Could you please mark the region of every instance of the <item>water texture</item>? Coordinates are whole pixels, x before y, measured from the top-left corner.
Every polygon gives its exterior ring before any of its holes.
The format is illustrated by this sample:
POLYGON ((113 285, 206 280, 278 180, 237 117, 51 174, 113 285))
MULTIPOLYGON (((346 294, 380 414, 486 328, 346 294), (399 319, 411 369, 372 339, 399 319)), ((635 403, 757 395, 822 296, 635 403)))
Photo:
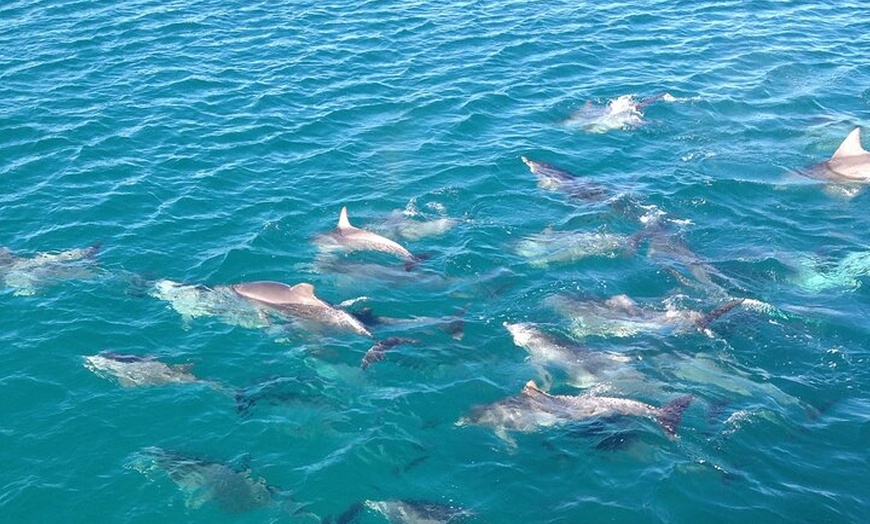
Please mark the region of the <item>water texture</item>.
POLYGON ((388 522, 386 514, 428 508, 445 520, 494 523, 661 522, 863 522, 870 509, 867 442, 870 437, 868 190, 860 184, 834 184, 801 175, 801 170, 828 159, 851 129, 870 126, 870 22, 864 2, 705 1, 593 2, 283 2, 10 0, 0 4, 0 342, 0 522, 314 522, 331 517, 358 522, 388 522), (521 432, 455 424, 478 406, 517 396, 530 379, 558 394, 626 397, 658 407, 689 394, 693 399, 672 439, 652 417, 594 417, 521 432), (378 317, 372 338, 326 328, 297 315, 261 314, 224 286, 258 280, 313 284, 318 298, 378 317), (630 368, 587 389, 576 389, 571 365, 536 360, 514 341, 503 323, 528 322, 583 349, 625 356, 611 361, 630 368), (393 238, 420 258, 412 265, 388 253, 323 253, 316 240, 336 227, 342 205, 355 225, 393 238), (84 359, 107 351, 164 373, 163 383, 148 385, 146 370, 120 380, 84 359), (594 196, 539 182, 520 156, 552 164, 595 187, 594 196), (161 296, 159 283, 180 285, 187 295, 161 296))

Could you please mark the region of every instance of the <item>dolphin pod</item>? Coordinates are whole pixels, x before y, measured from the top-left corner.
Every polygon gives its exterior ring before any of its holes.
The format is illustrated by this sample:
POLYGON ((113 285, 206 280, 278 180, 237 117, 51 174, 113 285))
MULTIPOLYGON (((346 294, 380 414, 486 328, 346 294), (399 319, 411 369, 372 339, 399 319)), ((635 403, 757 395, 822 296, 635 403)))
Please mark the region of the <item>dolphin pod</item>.
MULTIPOLYGON (((516 446, 513 433, 532 433, 588 420, 603 420, 618 416, 653 420, 668 439, 677 439, 679 427, 695 395, 682 395, 656 406, 619 392, 605 395, 594 385, 617 385, 622 379, 644 380, 627 354, 589 349, 583 342, 555 335, 530 322, 503 322, 515 344, 528 352, 528 362, 544 371, 553 367, 569 374, 567 385, 586 390, 576 395, 549 393, 550 381, 542 387, 530 379, 518 394, 487 404, 474 405, 454 425, 487 427, 508 444, 516 446)), ((238 326, 270 328, 274 322, 293 320, 365 337, 371 345, 359 362, 362 371, 385 359, 388 351, 403 345, 424 344, 421 339, 393 336, 378 340, 359 317, 316 296, 314 284, 303 282, 292 284, 267 280, 234 283, 209 287, 162 280, 155 283, 150 294, 165 301, 186 318, 213 316, 238 326)), ((564 316, 571 325, 561 328, 581 339, 588 337, 627 337, 649 332, 708 332, 711 324, 746 302, 741 298, 728 298, 707 312, 642 306, 626 295, 614 295, 606 299, 583 301, 564 295, 553 295, 543 301, 564 316)), ((162 471, 187 495, 187 505, 195 509, 209 502, 232 514, 277 504, 282 492, 243 468, 152 447, 140 451, 133 468, 146 473, 162 471)), ((633 253, 639 240, 649 240, 651 254, 686 268, 696 282, 674 275, 683 284, 722 289, 715 271, 681 244, 670 241, 661 228, 650 228, 643 234, 631 237, 607 233, 546 232, 519 241, 515 252, 540 269, 590 256, 612 258, 633 253)), ((90 276, 96 247, 22 257, 0 248, 0 275, 15 294, 30 294, 50 280, 90 276)), ((105 352, 84 357, 85 368, 126 388, 211 383, 196 376, 189 364, 168 364, 149 356, 105 352)), ((652 358, 666 374, 684 382, 715 384, 720 390, 749 395, 763 395, 783 404, 802 404, 774 387, 758 387, 750 375, 741 375, 702 356, 677 360, 652 358)), ((350 224, 347 207, 341 207, 337 227, 313 240, 323 254, 367 252, 381 253, 402 261, 409 276, 414 266, 425 259, 389 237, 350 224)), ((391 522, 435 523, 473 518, 473 511, 419 500, 365 500, 338 521, 351 522, 363 511, 378 513, 391 522)), ((860 128, 853 129, 828 161, 818 165, 832 181, 870 182, 870 153, 861 146, 860 128)), ((542 189, 560 191, 577 200, 595 201, 607 198, 607 189, 587 182, 558 166, 521 156, 542 189)), ((318 388, 304 389, 292 380, 276 380, 236 393, 238 414, 248 418, 255 404, 316 396, 318 388)), ((829 281, 852 286, 857 278, 870 274, 866 251, 847 257, 826 275, 813 275, 809 284, 824 288, 829 281)), ((644 107, 667 96, 663 94, 642 101, 615 99, 592 126, 639 124, 644 107)), ((401 236, 410 240, 439 235, 454 226, 455 221, 442 217, 401 236)), ((452 335, 460 339, 462 331, 457 328, 452 335)))

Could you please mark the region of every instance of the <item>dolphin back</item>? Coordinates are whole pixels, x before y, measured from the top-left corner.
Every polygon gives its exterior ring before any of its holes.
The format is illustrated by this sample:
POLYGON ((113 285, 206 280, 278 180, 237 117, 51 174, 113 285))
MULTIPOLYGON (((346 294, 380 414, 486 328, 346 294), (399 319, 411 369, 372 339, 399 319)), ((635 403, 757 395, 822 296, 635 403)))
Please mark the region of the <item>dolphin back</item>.
POLYGON ((280 282, 266 281, 258 281, 231 285, 234 292, 245 298, 271 305, 302 304, 315 304, 320 305, 320 301, 315 297, 313 284, 303 283, 292 286, 280 282))

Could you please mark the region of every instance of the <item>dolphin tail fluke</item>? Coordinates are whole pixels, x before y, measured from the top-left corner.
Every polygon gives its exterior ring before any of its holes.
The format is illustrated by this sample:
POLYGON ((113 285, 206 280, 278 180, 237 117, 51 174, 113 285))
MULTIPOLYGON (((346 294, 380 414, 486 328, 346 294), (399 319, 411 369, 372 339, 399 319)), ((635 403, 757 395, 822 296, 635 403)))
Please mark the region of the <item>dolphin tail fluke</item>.
POLYGON ((97 242, 85 250, 84 258, 90 259, 94 257, 102 248, 102 242, 97 242))
POLYGON ((678 398, 666 404, 659 409, 656 418, 659 423, 669 438, 676 438, 676 432, 682 420, 684 414, 694 398, 691 394, 678 398))
POLYGON ((420 342, 418 340, 398 337, 390 337, 384 340, 376 342, 366 353, 363 358, 361 364, 361 369, 364 370, 373 363, 380 361, 384 359, 386 350, 402 344, 416 344, 420 342))
POLYGON ((419 263, 427 260, 433 257, 430 253, 423 253, 419 254, 413 255, 411 259, 405 261, 404 266, 405 271, 410 271, 414 269, 419 263))
POLYGON ((723 316, 736 307, 744 303, 745 299, 740 298, 738 299, 733 299, 718 306, 703 316, 697 323, 698 330, 705 331, 711 323, 723 316))

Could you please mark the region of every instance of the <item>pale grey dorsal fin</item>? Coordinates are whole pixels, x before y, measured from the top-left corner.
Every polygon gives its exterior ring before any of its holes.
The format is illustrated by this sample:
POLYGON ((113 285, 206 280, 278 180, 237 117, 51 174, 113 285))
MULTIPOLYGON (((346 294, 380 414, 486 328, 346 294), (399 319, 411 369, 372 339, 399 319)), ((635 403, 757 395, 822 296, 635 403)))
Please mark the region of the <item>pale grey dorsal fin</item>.
POLYGON ((832 159, 868 154, 868 151, 864 150, 861 145, 860 136, 860 128, 856 127, 853 131, 850 132, 833 155, 832 159))
POLYGON ((350 224, 347 213, 347 208, 345 205, 341 210, 339 219, 338 228, 340 231, 356 229, 355 227, 350 224))
POLYGON ((530 396, 538 394, 547 395, 547 393, 541 390, 533 380, 529 380, 525 385, 523 391, 522 389, 522 394, 530 396))
POLYGON ((315 296, 314 291, 314 286, 309 283, 300 283, 290 287, 290 292, 292 295, 292 302, 299 304, 318 305, 322 305, 322 301, 315 296))

